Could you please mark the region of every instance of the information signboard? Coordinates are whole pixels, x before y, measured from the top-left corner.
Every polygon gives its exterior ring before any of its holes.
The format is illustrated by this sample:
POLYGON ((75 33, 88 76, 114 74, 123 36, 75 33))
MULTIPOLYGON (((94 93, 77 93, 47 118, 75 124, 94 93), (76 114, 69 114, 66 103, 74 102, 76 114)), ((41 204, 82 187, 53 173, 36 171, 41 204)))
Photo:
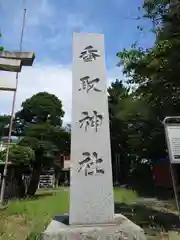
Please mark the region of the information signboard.
POLYGON ((166 124, 165 129, 166 127, 166 134, 168 146, 169 156, 170 154, 170 159, 171 163, 180 163, 180 124, 166 124))

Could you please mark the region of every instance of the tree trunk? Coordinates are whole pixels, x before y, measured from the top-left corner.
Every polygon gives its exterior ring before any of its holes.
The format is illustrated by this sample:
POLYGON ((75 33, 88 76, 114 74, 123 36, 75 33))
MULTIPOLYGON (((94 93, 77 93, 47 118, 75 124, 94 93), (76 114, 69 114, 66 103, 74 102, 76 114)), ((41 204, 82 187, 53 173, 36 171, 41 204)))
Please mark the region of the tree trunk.
MULTIPOLYGON (((21 198, 23 198, 25 196, 26 190, 25 192, 25 187, 22 177, 22 167, 24 166, 19 165, 18 167, 14 169, 14 175, 15 179, 17 182, 17 184, 16 197, 21 198)), ((15 181, 14 182, 15 184, 15 181)))
POLYGON ((58 188, 59 187, 59 183, 60 173, 60 169, 59 172, 58 171, 55 175, 55 188, 58 188))
POLYGON ((18 190, 19 194, 18 192, 18 197, 21 198, 25 197, 25 185, 22 179, 22 174, 20 174, 17 178, 18 186, 19 190, 18 188, 19 192, 18 190))
POLYGON ((38 187, 39 181, 40 179, 41 167, 37 166, 39 167, 34 167, 33 170, 31 177, 30 183, 27 191, 27 195, 31 196, 35 196, 33 195, 35 194, 38 187))

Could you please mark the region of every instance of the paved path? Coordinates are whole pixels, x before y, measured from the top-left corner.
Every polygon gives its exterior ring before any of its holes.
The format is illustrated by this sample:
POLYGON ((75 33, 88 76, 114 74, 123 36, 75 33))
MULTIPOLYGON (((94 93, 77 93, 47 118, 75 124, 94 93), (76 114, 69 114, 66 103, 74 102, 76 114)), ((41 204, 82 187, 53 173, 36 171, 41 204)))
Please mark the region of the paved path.
MULTIPOLYGON (((161 212, 165 214, 169 214, 175 218, 176 218, 180 225, 180 223, 178 217, 178 213, 176 209, 175 204, 173 200, 159 200, 155 198, 140 198, 134 203, 137 204, 143 205, 145 206, 161 212)), ((159 240, 180 240, 180 231, 170 230, 169 229, 168 233, 163 234, 162 232, 161 237, 159 235, 159 240)), ((151 240, 156 239, 152 237, 152 238, 150 237, 150 240, 153 239, 151 240)))
POLYGON ((169 234, 169 240, 179 240, 180 238, 180 233, 174 231, 170 231, 169 234))
POLYGON ((170 212, 176 214, 178 214, 175 203, 175 201, 171 200, 160 200, 156 198, 141 198, 137 199, 135 203, 145 205, 147 207, 151 207, 151 208, 166 212, 170 212))

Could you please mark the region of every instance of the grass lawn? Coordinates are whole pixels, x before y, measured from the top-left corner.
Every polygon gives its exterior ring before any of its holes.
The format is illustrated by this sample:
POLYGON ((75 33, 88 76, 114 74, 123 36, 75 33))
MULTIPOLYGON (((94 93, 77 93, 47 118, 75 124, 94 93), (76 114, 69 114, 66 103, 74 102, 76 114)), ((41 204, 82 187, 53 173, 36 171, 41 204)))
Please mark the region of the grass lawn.
MULTIPOLYGON (((5 210, 0 210, 0 240, 6 240, 38 240, 38 238, 36 238, 37 234, 43 231, 54 216, 59 214, 68 212, 69 204, 69 194, 68 189, 62 188, 52 191, 49 190, 45 191, 39 191, 36 195, 35 199, 31 200, 11 201, 5 210)), ((114 191, 115 201, 124 203, 129 204, 137 199, 136 193, 130 190, 115 188, 114 191)))

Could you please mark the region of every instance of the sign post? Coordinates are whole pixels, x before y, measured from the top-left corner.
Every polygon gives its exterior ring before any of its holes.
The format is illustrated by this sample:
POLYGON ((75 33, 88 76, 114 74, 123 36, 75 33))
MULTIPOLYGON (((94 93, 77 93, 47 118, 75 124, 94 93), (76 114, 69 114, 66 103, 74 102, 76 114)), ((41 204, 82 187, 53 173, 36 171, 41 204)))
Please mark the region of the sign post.
POLYGON ((180 123, 178 123, 178 121, 180 122, 180 116, 169 116, 164 119, 163 124, 164 124, 166 140, 168 149, 169 157, 170 163, 169 161, 170 167, 170 172, 171 174, 173 187, 175 198, 177 209, 178 211, 179 219, 180 221, 180 209, 178 197, 178 193, 176 185, 176 181, 173 166, 173 164, 177 164, 180 163, 180 123), (170 122, 167 121, 171 120, 170 121, 170 122), (174 124, 173 122, 174 120, 174 124))

